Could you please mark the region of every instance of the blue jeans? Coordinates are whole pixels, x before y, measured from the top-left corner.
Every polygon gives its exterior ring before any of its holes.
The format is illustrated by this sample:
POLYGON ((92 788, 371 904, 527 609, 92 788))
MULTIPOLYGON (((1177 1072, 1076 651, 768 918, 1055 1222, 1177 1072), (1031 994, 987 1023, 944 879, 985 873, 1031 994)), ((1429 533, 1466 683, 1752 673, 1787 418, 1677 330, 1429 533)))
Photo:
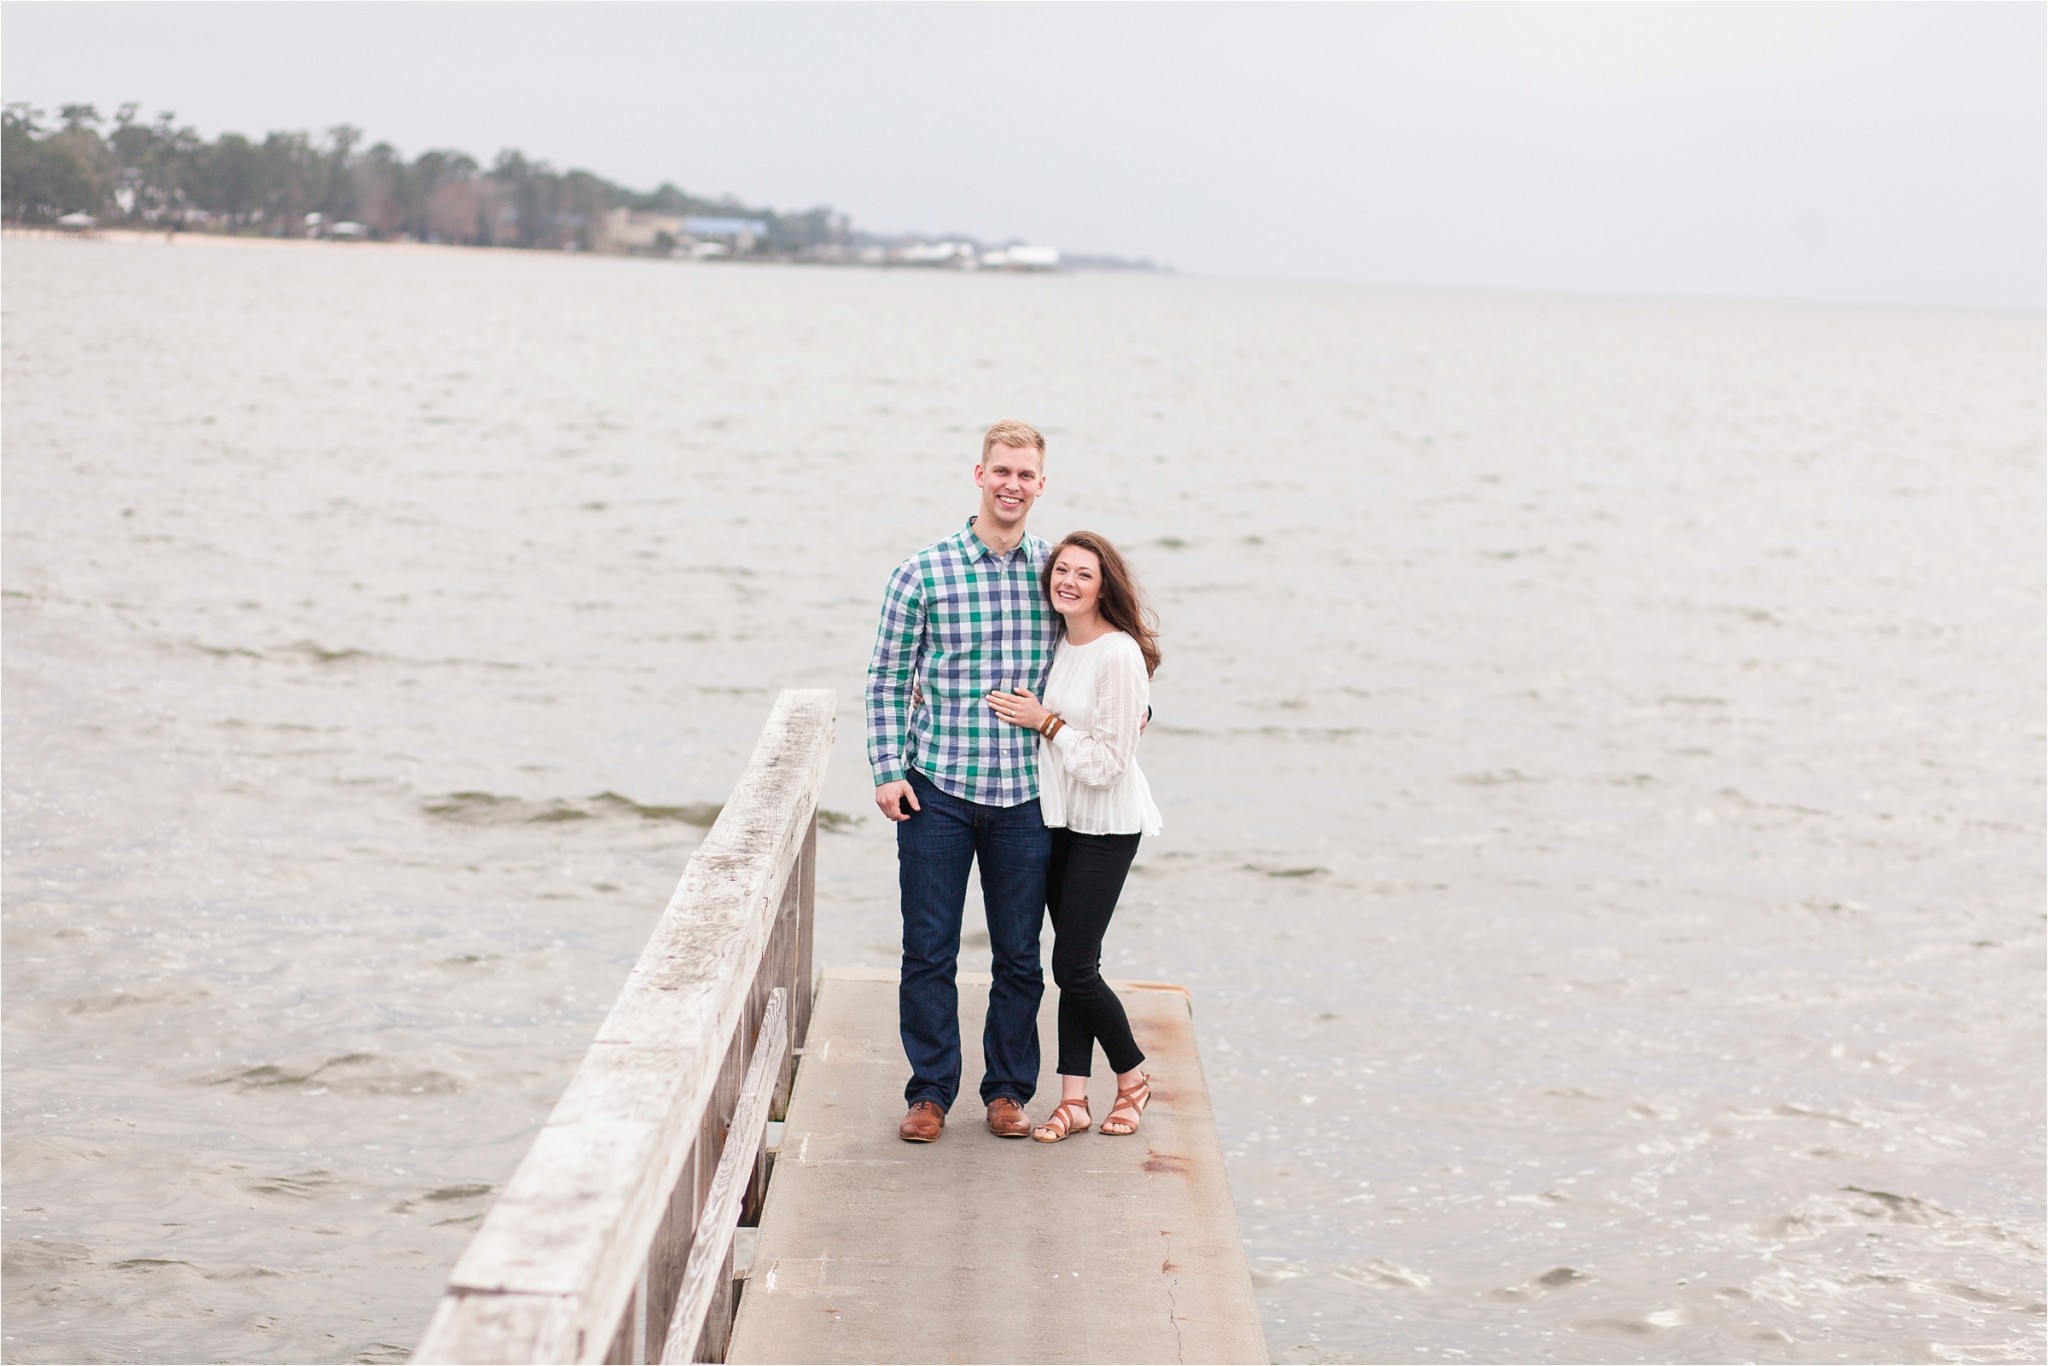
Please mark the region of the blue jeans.
POLYGON ((913 1073, 905 1088, 906 1104, 928 1099, 948 1110, 958 1094, 962 1067, 956 975, 969 865, 978 863, 992 954, 992 982, 983 1035, 984 1073, 979 1091, 984 1104, 1002 1095, 1027 1104, 1035 1092, 1040 1062, 1037 1016, 1043 989, 1039 945, 1050 843, 1037 799, 1010 808, 984 805, 951 796, 914 770, 908 775, 920 808, 897 827, 903 934, 899 1019, 902 1043, 913 1073))

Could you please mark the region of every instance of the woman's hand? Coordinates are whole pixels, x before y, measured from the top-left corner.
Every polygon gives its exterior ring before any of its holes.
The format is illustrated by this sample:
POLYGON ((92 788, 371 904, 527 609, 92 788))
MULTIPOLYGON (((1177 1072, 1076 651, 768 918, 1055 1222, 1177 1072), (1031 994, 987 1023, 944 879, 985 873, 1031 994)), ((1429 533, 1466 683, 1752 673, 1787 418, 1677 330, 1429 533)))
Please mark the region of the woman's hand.
POLYGON ((988 704, 1003 721, 1030 729, 1037 729, 1050 714, 1028 689, 1018 688, 1008 693, 993 691, 987 695, 988 704))

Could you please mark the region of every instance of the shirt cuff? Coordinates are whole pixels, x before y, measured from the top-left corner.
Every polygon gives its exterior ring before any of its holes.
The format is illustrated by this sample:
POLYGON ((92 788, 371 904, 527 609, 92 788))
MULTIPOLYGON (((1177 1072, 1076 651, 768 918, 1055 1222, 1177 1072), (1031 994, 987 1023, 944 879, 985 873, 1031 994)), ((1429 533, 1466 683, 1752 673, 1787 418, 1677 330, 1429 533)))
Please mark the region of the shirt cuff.
POLYGON ((893 782, 906 780, 907 776, 907 766, 900 763, 873 765, 874 786, 878 787, 893 782))

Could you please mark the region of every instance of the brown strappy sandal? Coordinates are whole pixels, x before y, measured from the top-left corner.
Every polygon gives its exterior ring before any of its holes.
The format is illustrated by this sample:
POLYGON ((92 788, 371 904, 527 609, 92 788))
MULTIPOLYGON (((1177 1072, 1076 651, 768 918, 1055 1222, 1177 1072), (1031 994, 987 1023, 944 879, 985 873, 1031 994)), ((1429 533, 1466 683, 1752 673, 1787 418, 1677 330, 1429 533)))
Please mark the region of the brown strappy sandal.
POLYGON ((1057 1142, 1074 1133, 1085 1132, 1091 1127, 1088 1102, 1084 1099, 1062 1101, 1045 1121, 1032 1129, 1031 1136, 1036 1141, 1047 1143, 1057 1142), (1080 1122, 1074 1122, 1077 1114, 1080 1122))
POLYGON ((1149 1074, 1141 1073, 1140 1080, 1130 1087, 1118 1089, 1110 1113, 1102 1123, 1099 1132, 1105 1136, 1124 1136, 1137 1132, 1140 1124, 1139 1118, 1150 1101, 1149 1074), (1130 1111, 1131 1118, 1123 1121, 1117 1118, 1120 1111, 1130 1111), (1128 1127, 1110 1128, 1111 1124, 1122 1124, 1128 1127))

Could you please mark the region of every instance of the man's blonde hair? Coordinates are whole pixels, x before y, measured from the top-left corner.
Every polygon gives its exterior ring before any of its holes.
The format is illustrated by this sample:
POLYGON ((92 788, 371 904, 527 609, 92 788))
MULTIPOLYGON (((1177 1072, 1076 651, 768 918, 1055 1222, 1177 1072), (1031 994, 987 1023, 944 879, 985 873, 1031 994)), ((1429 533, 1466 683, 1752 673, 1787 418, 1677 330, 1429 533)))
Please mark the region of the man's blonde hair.
POLYGON ((997 422, 986 430, 982 451, 982 462, 986 463, 990 451, 998 444, 1023 448, 1034 448, 1042 459, 1045 453, 1045 439, 1036 429, 1019 420, 1006 419, 997 422))

